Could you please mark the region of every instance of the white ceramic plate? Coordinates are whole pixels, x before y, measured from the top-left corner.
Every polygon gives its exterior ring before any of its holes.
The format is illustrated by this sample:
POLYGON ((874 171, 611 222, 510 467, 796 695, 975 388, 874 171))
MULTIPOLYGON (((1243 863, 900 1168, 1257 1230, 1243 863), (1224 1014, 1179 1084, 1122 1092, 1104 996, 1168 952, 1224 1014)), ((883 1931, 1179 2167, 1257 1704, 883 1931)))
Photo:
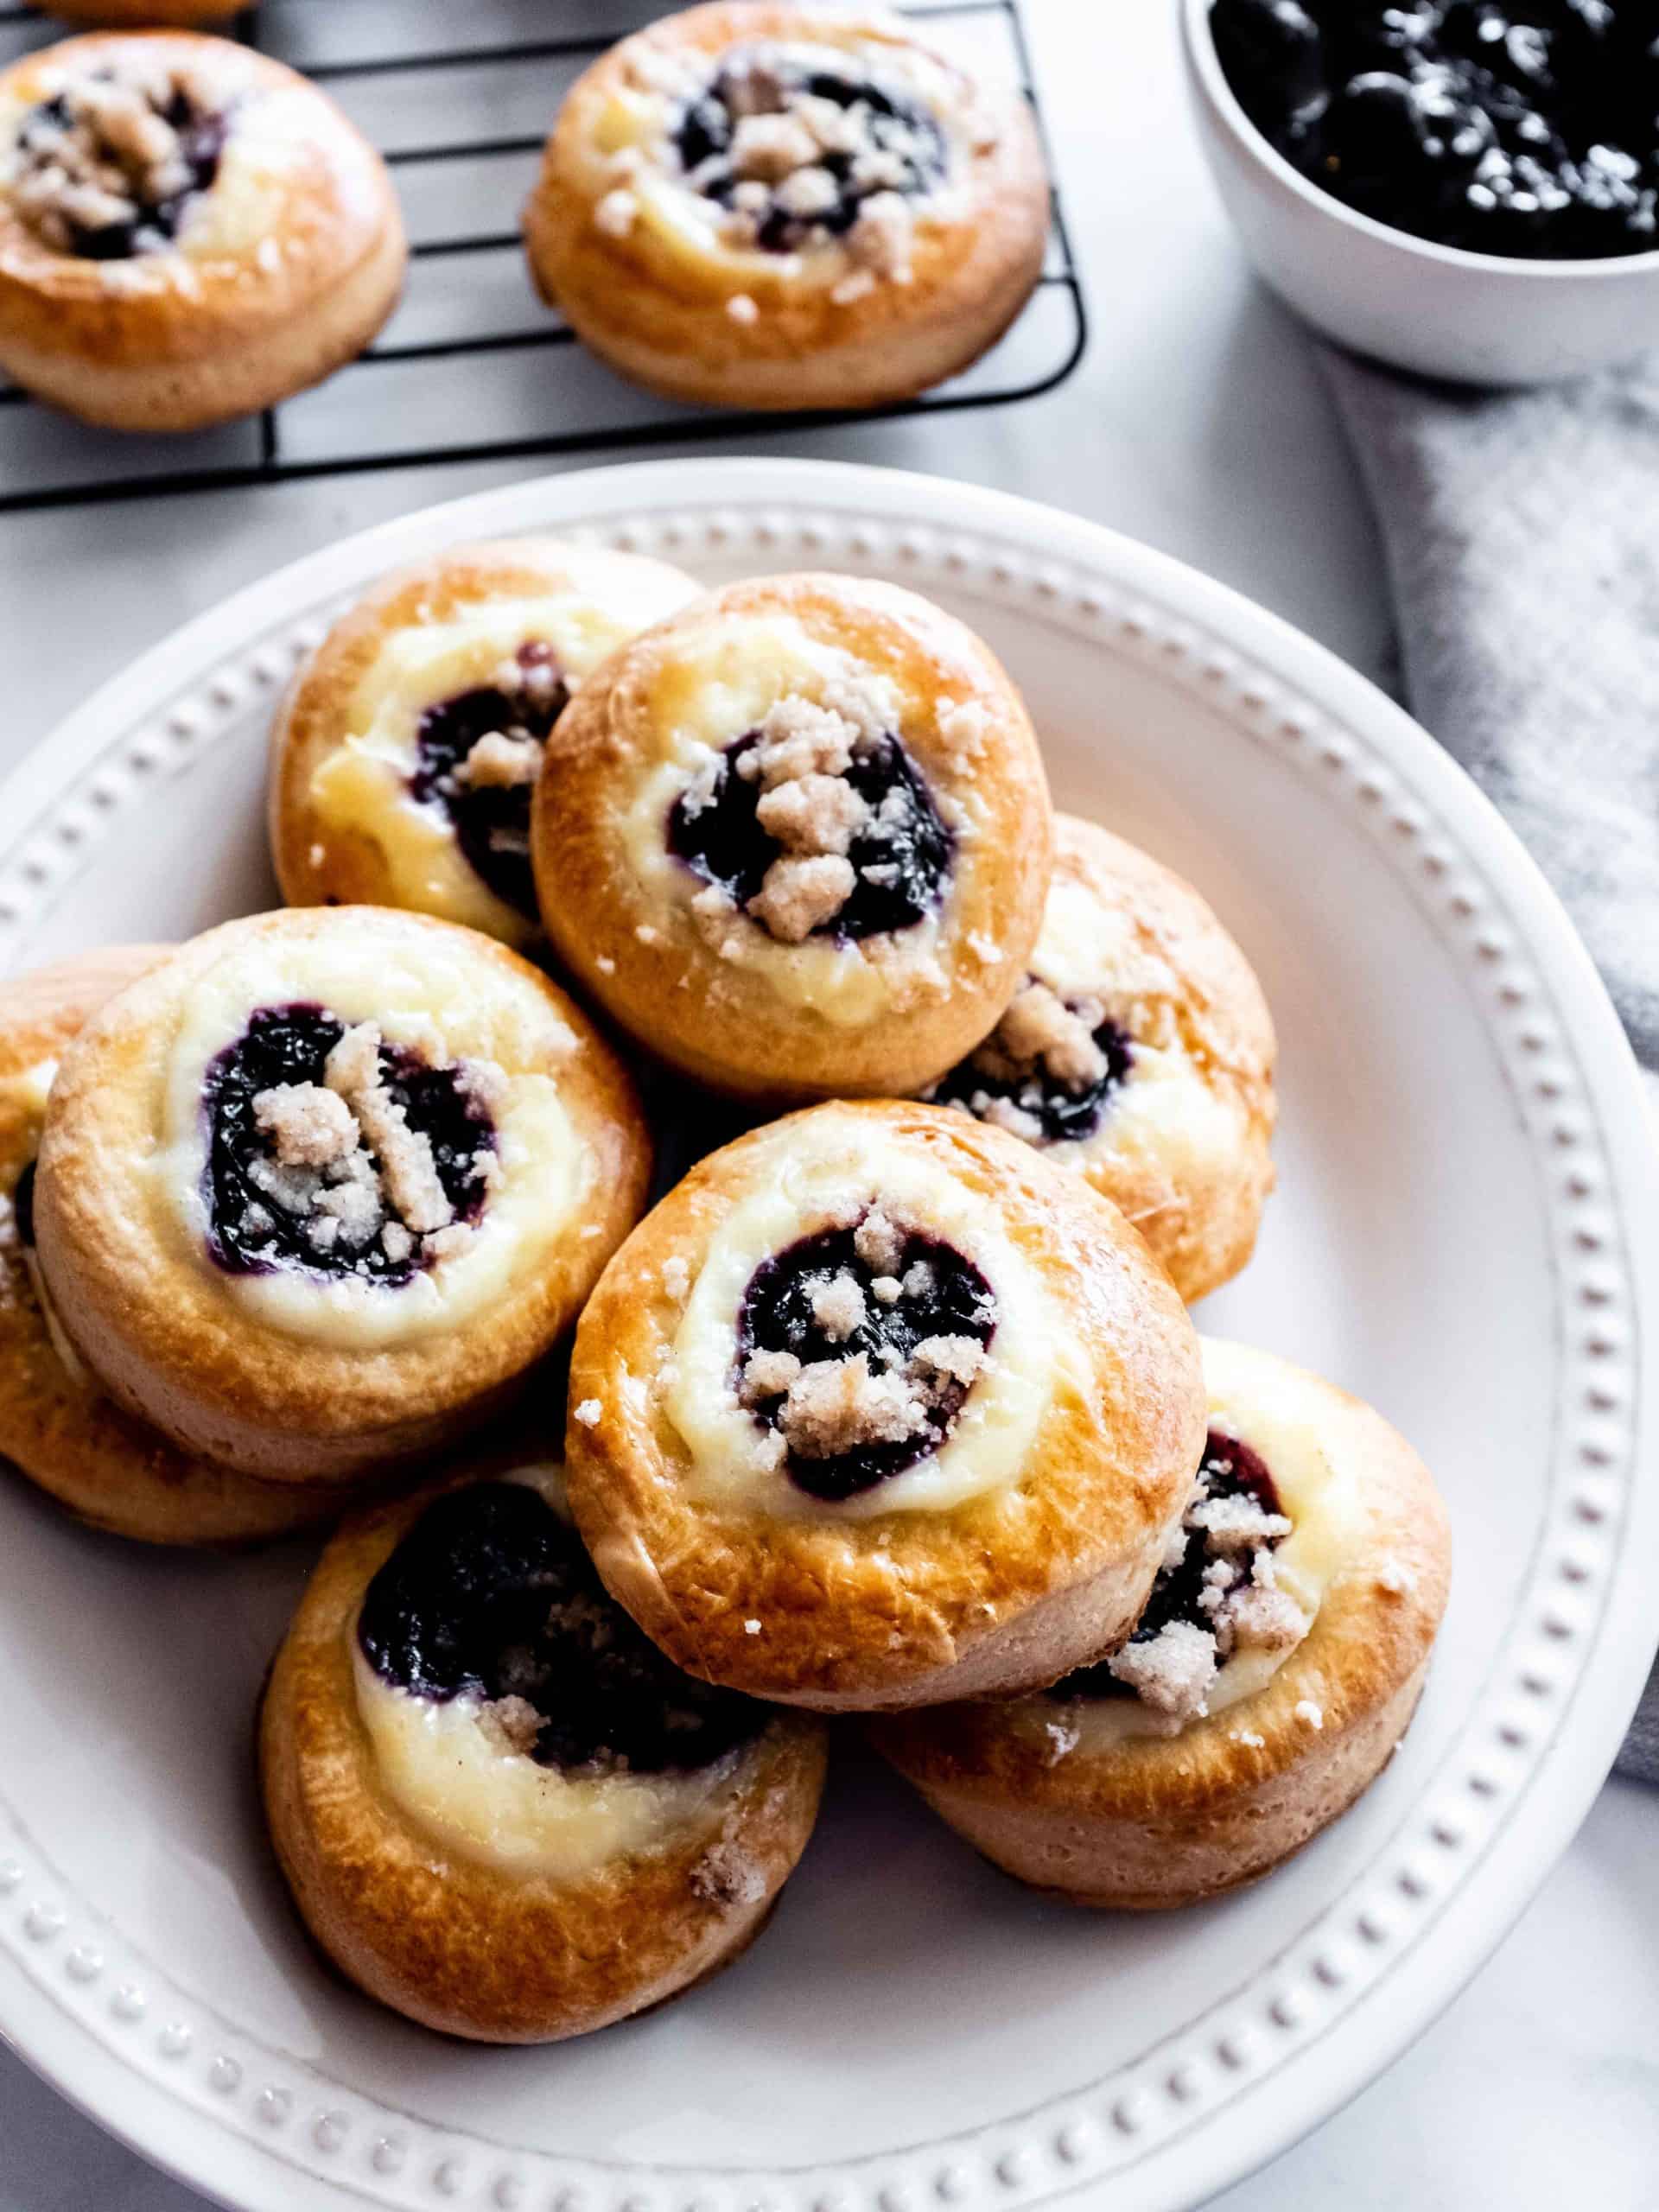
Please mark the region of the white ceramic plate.
POLYGON ((467 534, 555 527, 678 559, 710 580, 810 564, 890 574, 938 597, 990 637, 1027 693, 1062 803, 1097 815, 1197 879, 1259 966, 1283 1038, 1281 1185, 1255 1264, 1202 1313, 1205 1325, 1287 1351, 1376 1401, 1421 1448, 1450 1496, 1459 1554, 1453 1599, 1427 1695, 1407 1745, 1360 1807, 1266 1885, 1179 1918, 1092 1916, 1038 1901, 985 1868, 879 1770, 850 1761, 768 1936, 709 1988, 644 2021, 553 2050, 498 2052, 448 2044, 379 2012, 326 1977, 299 1935, 264 1852, 248 1773, 251 1700, 307 1562, 299 1548, 238 1562, 149 1556, 73 1529, 19 1483, 0 1488, 0 2029, 60 2087, 150 2156, 239 2208, 518 2206, 541 2212, 975 2212, 1089 2189, 1118 2212, 1190 2205, 1287 2144, 1384 2066, 1491 1949, 1568 1839, 1606 1768, 1646 1668, 1659 1511, 1651 1394, 1659 1214, 1640 1093, 1620 1032, 1586 957, 1530 864, 1459 771, 1377 692, 1268 616, 1171 563, 1076 519, 943 482, 800 462, 699 460, 566 475, 401 521, 304 561, 191 626, 87 704, 0 793, 0 968, 109 939, 181 934, 271 899, 261 823, 264 734, 276 690, 335 608, 382 568, 467 534))

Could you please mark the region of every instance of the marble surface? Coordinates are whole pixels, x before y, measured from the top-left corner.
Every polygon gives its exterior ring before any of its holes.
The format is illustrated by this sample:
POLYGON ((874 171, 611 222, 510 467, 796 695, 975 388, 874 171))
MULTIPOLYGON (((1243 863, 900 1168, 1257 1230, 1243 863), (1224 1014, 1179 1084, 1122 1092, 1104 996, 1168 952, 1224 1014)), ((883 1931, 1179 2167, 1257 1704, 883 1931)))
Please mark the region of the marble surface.
MULTIPOLYGON (((907 467, 1001 486, 1091 514, 1206 569, 1297 623, 1371 676, 1389 681, 1392 648, 1386 588, 1359 486, 1297 329, 1249 282, 1200 165, 1181 101, 1170 0, 1026 0, 1092 315, 1094 340, 1082 369, 1057 393, 1020 407, 944 419, 838 429, 792 438, 788 449, 907 467)), ((1546 2212, 1573 2198, 1606 2212, 1659 2212, 1659 1793, 1610 1782, 1571 1850, 1497 1955, 1407 2057, 1316 2135, 1217 2202, 1227 2212, 1275 2212, 1342 2202, 1348 2212, 1479 2206, 1546 2212)), ((0 769, 9 766, 90 689, 177 623, 270 569, 366 524, 524 474, 514 464, 386 475, 0 521, 0 769)), ((0 2050, 0 2212, 192 2212, 203 2200, 140 2164, 0 2050)))

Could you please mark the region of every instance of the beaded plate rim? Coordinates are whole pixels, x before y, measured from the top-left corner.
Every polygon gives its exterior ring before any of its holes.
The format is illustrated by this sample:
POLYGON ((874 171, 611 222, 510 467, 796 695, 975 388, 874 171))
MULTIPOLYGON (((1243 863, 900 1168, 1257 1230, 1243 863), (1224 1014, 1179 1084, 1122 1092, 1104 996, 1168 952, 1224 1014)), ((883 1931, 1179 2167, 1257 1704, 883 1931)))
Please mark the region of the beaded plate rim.
POLYGON ((31 931, 133 803, 189 768, 262 691, 273 696, 340 604, 383 569, 465 536, 543 529, 682 560, 751 543, 766 563, 878 564, 925 590, 931 576, 1151 665, 1357 817, 1458 963, 1521 1112, 1548 1197, 1560 1349, 1547 1511, 1497 1663, 1432 1776, 1350 1891, 1202 2016, 1090 2087, 963 2133, 832 2165, 777 2171, 600 2163, 507 2146, 397 2112, 247 2034, 181 1990, 60 1878, 0 1784, 0 2033, 60 2089, 149 2158, 243 2212, 282 2212, 300 2175, 317 2207, 538 2207, 551 2212, 901 2212, 1031 2205, 1109 2181, 1122 2212, 1166 2212, 1199 2201, 1287 2146, 1377 2074, 1454 1994, 1517 1916, 1589 1808, 1643 1682, 1653 1640, 1638 1567, 1659 1548, 1659 1468, 1640 1479, 1659 1283, 1659 1191, 1640 1079, 1610 1003, 1554 895, 1494 810, 1431 739, 1369 683, 1279 620, 1185 566, 1095 524, 1014 498, 889 470, 813 461, 685 460, 582 471, 474 496, 384 524, 294 564, 184 627, 67 719, 0 789, 0 973, 19 964, 31 931))

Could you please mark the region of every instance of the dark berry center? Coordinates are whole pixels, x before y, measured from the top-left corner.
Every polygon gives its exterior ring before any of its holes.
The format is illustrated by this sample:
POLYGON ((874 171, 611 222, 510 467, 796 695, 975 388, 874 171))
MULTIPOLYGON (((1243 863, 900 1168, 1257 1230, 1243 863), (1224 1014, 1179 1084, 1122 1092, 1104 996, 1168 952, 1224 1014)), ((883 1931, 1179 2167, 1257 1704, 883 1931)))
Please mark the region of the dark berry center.
POLYGON ((36 1178, 36 1161, 31 1158, 23 1169, 13 1192, 13 1209, 17 1234, 21 1245, 31 1249, 35 1243, 34 1204, 36 1178))
POLYGON ((462 854, 474 871, 500 899, 533 920, 538 913, 530 855, 530 830, 534 774, 510 766, 515 751, 528 764, 527 746, 541 744, 568 701, 569 692, 550 646, 532 641, 519 647, 512 664, 518 680, 472 689, 430 709, 422 718, 418 733, 418 762, 409 787, 416 802, 438 807, 448 819, 462 854), (493 748, 485 742, 494 736, 506 742, 493 748))
MULTIPOLYGON (((844 781, 869 808, 868 823, 853 837, 845 855, 855 874, 850 893, 836 913, 811 933, 842 942, 856 941, 911 926, 938 909, 955 842, 908 748, 891 732, 856 755, 844 772, 844 781)), ((668 849, 709 884, 717 886, 741 907, 760 893, 771 865, 784 856, 785 848, 763 827, 758 815, 764 791, 760 778, 742 773, 742 764, 762 741, 758 732, 750 732, 724 749, 709 790, 680 796, 669 812, 668 849)))
MULTIPOLYGON (((1039 1058, 1020 1064, 993 1047, 982 1047, 944 1077, 930 1095, 938 1102, 963 1108, 982 1120, 995 1122, 1034 1142, 1083 1141, 1097 1132, 1116 1093, 1131 1073, 1135 1050, 1128 1034, 1112 1020, 1104 1019, 1089 1033, 1103 1064, 1097 1074, 1081 1083, 1065 1083, 1039 1058)), ((1070 1012, 1078 1013, 1077 1004, 1067 1001, 1070 1012)))
POLYGON ((814 1497, 834 1503, 868 1491, 937 1450, 951 1431, 997 1322, 996 1299, 984 1274, 953 1245, 874 1219, 880 1234, 872 1236, 868 1215, 856 1228, 828 1230, 802 1239, 763 1262, 750 1280, 739 1313, 736 1388, 758 1422, 785 1434, 787 1471, 797 1486, 814 1497))
POLYGON ((429 1506, 368 1585, 357 1629, 361 1651, 385 1681, 426 1699, 444 1703, 461 1694, 524 1700, 540 1721, 522 1748, 543 1767, 658 1772, 702 1767, 760 1732, 766 1710, 749 1699, 698 1682, 674 1668, 606 1592, 577 1537, 541 1496, 524 1484, 487 1481, 450 1493, 429 1506))
MULTIPOLYGON (((1234 1580, 1205 1582, 1217 1566, 1204 1541, 1189 1541, 1179 1564, 1160 1570, 1129 1643, 1150 1644, 1173 1623, 1207 1630, 1213 1625, 1215 1599, 1205 1605, 1206 1593, 1219 1589, 1223 1595, 1248 1579, 1249 1557, 1242 1558, 1229 1568, 1234 1580)), ((1213 1430, 1209 1432, 1199 1471, 1210 1500, 1248 1498, 1268 1515, 1284 1512, 1271 1472, 1259 1455, 1241 1441, 1213 1430)), ((1047 1693, 1056 1700, 1135 1695, 1133 1688, 1112 1672, 1109 1662, 1103 1661, 1073 1672, 1047 1693)), ((1274 1550, 1282 1536, 1263 1538, 1259 1548, 1274 1550)))
POLYGON ((81 258, 111 261, 162 250, 174 243, 190 205, 215 181, 230 128, 226 112, 202 107, 181 86, 162 86, 130 94, 130 106, 147 120, 140 125, 161 141, 155 152, 143 152, 142 141, 99 124, 98 101, 105 89, 122 91, 112 71, 99 71, 90 79, 86 94, 73 87, 33 106, 22 121, 17 141, 16 183, 22 202, 54 245, 81 258))
MULTIPOLYGON (((262 1099, 296 1085, 325 1089, 329 1056, 346 1033, 346 1025, 320 1006, 298 1004, 258 1010, 242 1035, 211 1062, 204 1090, 209 1153, 204 1180, 212 1255, 230 1272, 260 1274, 287 1266, 394 1284, 409 1281, 423 1262, 420 1224, 406 1222, 386 1186, 385 1163, 372 1148, 320 1167, 295 1167, 278 1158, 279 1145, 262 1120, 262 1099)), ((385 1095, 407 1129, 427 1141, 442 1192, 455 1224, 474 1223, 482 1211, 495 1135, 493 1120, 454 1067, 430 1066, 414 1052, 381 1042, 376 1057, 385 1095)))

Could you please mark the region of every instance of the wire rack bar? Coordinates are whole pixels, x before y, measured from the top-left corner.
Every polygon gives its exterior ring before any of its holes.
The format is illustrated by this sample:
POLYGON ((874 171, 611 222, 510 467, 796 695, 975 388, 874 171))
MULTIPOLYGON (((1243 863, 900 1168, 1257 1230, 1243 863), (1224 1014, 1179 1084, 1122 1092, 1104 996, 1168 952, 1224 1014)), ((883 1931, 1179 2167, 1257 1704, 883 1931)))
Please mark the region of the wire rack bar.
MULTIPOLYGON (((144 439, 69 425, 14 386, 0 386, 0 513, 16 513, 448 463, 551 456, 713 439, 734 432, 780 434, 830 423, 952 413, 1011 404, 1052 390, 1075 370, 1087 346, 1087 313, 1063 209, 1056 197, 1049 264, 1033 303, 1005 346, 1041 314, 1041 355, 998 372, 998 353, 969 388, 945 388, 874 410, 754 413, 716 409, 690 410, 644 400, 620 383, 599 385, 601 420, 560 425, 552 390, 527 391, 522 375, 500 397, 501 420, 474 433, 414 438, 408 446, 374 447, 365 433, 385 428, 385 372, 452 362, 478 365, 458 394, 460 419, 476 423, 489 416, 481 381, 493 361, 509 375, 514 358, 572 349, 575 334, 534 300, 525 283, 517 309, 531 321, 515 328, 493 294, 480 327, 436 336, 383 337, 328 383, 330 398, 345 396, 324 434, 311 422, 307 437, 289 435, 304 394, 257 417, 235 454, 225 454, 223 432, 167 440, 164 470, 144 439), (31 436, 48 444, 27 485, 14 480, 31 436)), ((340 59, 301 57, 299 64, 313 80, 371 92, 377 82, 429 79, 435 100, 456 72, 547 65, 569 72, 605 50, 621 31, 457 45, 431 53, 398 48, 340 59)), ((445 271, 459 283, 471 266, 487 276, 491 256, 518 256, 520 233, 499 219, 515 213, 523 182, 503 175, 514 200, 475 226, 417 238, 411 248, 411 306, 429 270, 442 290, 445 271)), ((1043 132, 1019 0, 911 0, 902 12, 935 24, 999 29, 1043 132)), ((506 133, 381 147, 392 167, 417 174, 429 165, 518 163, 540 153, 540 134, 506 133)), ((30 6, 0 0, 0 30, 46 29, 30 6)), ((260 10, 250 6, 236 19, 235 35, 280 54, 280 41, 264 41, 260 10)), ((285 0, 283 16, 301 21, 325 0, 285 0)), ((339 0, 326 0, 337 25, 339 0)))

